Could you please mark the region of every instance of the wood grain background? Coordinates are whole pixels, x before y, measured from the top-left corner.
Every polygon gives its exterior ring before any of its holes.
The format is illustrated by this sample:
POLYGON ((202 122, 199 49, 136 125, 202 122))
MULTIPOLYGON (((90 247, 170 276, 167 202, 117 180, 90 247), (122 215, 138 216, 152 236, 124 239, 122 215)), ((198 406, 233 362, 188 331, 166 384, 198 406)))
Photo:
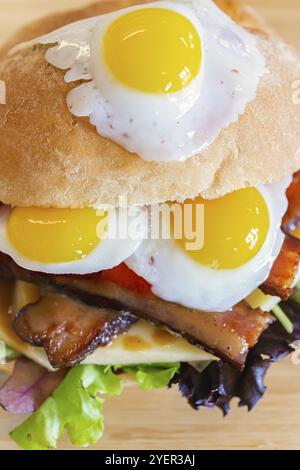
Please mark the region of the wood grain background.
MULTIPOLYGON (((126 389, 122 396, 108 400, 105 407, 106 425, 105 436, 95 448, 104 449, 248 449, 300 449, 300 366, 293 365, 290 357, 280 364, 274 365, 267 379, 268 392, 262 402, 250 414, 244 409, 238 409, 235 402, 231 413, 225 420, 218 410, 210 410, 192 411, 179 395, 176 389, 146 393, 133 388, 126 389)), ((0 0, 0 41, 4 40, 14 29, 31 20, 48 13, 92 3, 88 0, 0 0)), ((246 3, 250 3, 264 14, 285 39, 300 49, 300 0, 250 0, 246 3)), ((21 419, 0 411, 0 449, 16 449, 15 444, 8 439, 8 433, 21 419)), ((60 447, 71 448, 66 438, 60 447)))

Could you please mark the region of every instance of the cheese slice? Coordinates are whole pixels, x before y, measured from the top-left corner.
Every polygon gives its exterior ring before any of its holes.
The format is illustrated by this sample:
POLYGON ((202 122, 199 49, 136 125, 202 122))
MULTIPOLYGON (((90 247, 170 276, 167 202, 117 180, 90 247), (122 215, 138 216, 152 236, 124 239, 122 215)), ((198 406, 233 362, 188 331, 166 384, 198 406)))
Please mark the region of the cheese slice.
MULTIPOLYGON (((82 362, 86 364, 103 365, 152 363, 181 362, 209 362, 217 358, 197 347, 192 345, 182 338, 175 335, 146 321, 140 320, 126 332, 120 335, 108 345, 97 349, 82 362)), ((16 335, 11 326, 11 317, 24 306, 35 301, 39 298, 39 292, 36 286, 22 281, 10 282, 0 280, 0 339, 16 350, 49 370, 53 370, 43 349, 38 347, 34 347, 23 341, 16 335)))
MULTIPOLYGON (((0 280, 0 340, 4 341, 9 346, 46 368, 50 370, 54 370, 51 366, 45 353, 42 348, 35 347, 21 340, 14 331, 11 325, 11 317, 14 313, 13 306, 15 304, 16 294, 17 292, 14 283, 9 281, 0 280)), ((23 300, 27 299, 32 299, 34 290, 31 286, 27 291, 28 297, 24 293, 23 300), (29 293, 31 293, 31 297, 29 297, 29 293)), ((20 288, 18 291, 20 298, 23 293, 20 288)))
MULTIPOLYGON (((273 310, 275 306, 281 302, 281 298, 276 296, 272 296, 264 293, 258 288, 254 291, 245 299, 252 309, 260 308, 261 310, 269 312, 273 310)), ((295 277, 292 287, 300 286, 300 266, 297 273, 295 277)))
POLYGON ((141 320, 129 328, 127 332, 120 335, 107 346, 99 348, 93 353, 85 359, 84 363, 104 365, 113 364, 133 364, 152 363, 175 362, 194 362, 211 361, 215 359, 212 355, 197 347, 192 345, 182 338, 176 336, 161 328, 157 327, 151 323, 141 320))
POLYGON ((281 302, 281 300, 279 297, 266 294, 265 294, 258 288, 247 297, 246 300, 252 309, 256 309, 259 308, 263 311, 269 312, 273 310, 273 309, 277 304, 281 302))

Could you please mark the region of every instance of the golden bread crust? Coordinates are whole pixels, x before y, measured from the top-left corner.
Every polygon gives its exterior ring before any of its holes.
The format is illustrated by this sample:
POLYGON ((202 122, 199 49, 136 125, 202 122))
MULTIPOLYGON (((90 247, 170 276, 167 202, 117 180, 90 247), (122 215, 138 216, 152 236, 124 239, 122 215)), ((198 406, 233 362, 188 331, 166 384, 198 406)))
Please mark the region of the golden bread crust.
POLYGON ((214 198, 240 188, 279 180, 300 168, 300 106, 292 103, 292 83, 300 78, 300 61, 296 54, 278 38, 252 10, 232 0, 217 0, 217 4, 236 21, 256 34, 259 48, 266 58, 269 72, 261 80, 256 99, 247 105, 246 111, 236 122, 225 129, 207 150, 185 162, 169 163, 147 162, 107 139, 100 136, 86 118, 76 118, 67 110, 66 97, 71 88, 79 84, 65 84, 63 72, 49 65, 44 58, 45 47, 37 46, 22 50, 11 56, 6 54, 8 49, 19 42, 31 39, 71 22, 127 6, 133 2, 121 0, 99 2, 84 9, 48 17, 23 29, 0 51, 0 79, 5 81, 7 90, 6 105, 0 105, 0 201, 16 206, 73 207, 98 206, 102 204, 118 205, 120 195, 128 195, 128 204, 147 204, 173 200, 183 200, 200 194, 205 197, 214 198))

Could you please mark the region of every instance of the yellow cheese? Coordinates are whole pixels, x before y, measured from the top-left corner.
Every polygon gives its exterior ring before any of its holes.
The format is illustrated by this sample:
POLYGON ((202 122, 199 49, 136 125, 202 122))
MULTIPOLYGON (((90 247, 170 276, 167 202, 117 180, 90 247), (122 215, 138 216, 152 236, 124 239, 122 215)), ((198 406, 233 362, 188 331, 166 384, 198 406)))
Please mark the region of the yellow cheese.
POLYGON ((125 333, 119 336, 108 346, 99 348, 92 354, 85 359, 84 363, 93 364, 137 364, 142 363, 181 362, 195 362, 210 361, 216 359, 212 355, 197 347, 192 345, 180 337, 177 337, 148 322, 140 320, 135 324, 125 333))
POLYGON ((259 308, 263 311, 270 311, 282 300, 278 297, 269 295, 263 293, 260 289, 257 289, 249 295, 246 299, 247 302, 253 310, 259 308))
POLYGON ((19 280, 15 282, 13 293, 12 304, 12 312, 14 315, 19 312, 21 308, 28 304, 36 302, 40 296, 40 291, 38 286, 30 283, 23 282, 19 280))
MULTIPOLYGON (((20 281, 16 282, 16 288, 12 282, 1 280, 0 283, 0 340, 4 341, 7 345, 36 362, 50 370, 53 370, 43 349, 31 346, 31 345, 22 341, 15 333, 11 325, 11 316, 15 313, 12 306, 16 302, 17 298, 19 299, 23 298, 24 301, 30 297, 26 297, 25 292, 32 293, 33 289, 28 285, 20 281), (15 292, 17 288, 19 292, 15 292)), ((31 301, 34 300, 30 296, 31 301)), ((21 304, 17 305, 21 308, 21 304)))

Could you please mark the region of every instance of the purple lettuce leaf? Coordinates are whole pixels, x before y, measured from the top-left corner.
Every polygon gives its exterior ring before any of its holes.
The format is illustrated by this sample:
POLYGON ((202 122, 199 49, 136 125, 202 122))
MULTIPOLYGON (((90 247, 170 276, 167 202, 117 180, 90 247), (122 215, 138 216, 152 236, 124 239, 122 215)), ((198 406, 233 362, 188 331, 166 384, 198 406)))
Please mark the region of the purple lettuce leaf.
POLYGON ((65 376, 66 371, 62 370, 55 372, 50 372, 41 366, 22 356, 16 361, 14 370, 12 374, 0 389, 0 404, 5 410, 15 414, 24 414, 31 413, 37 409, 51 394, 65 376))
POLYGON ((264 383, 264 378, 271 364, 276 362, 294 351, 292 343, 300 340, 300 305, 292 300, 281 304, 282 308, 293 323, 294 329, 291 335, 276 320, 261 336, 257 344, 249 353, 244 370, 240 372, 222 361, 212 362, 203 372, 199 372, 191 365, 185 363, 181 365, 180 372, 172 383, 177 382, 182 394, 193 408, 218 406, 226 416, 230 410, 230 400, 235 397, 239 398, 239 406, 247 406, 248 410, 252 409, 262 397, 266 390, 264 383))

